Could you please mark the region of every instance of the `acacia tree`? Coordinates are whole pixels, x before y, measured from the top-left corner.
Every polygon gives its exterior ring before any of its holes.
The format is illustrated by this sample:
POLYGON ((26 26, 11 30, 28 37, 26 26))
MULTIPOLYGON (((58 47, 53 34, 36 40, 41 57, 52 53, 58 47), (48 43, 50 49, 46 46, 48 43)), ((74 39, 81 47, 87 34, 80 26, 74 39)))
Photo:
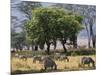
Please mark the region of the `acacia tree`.
POLYGON ((25 43, 25 36, 23 32, 19 33, 13 32, 11 34, 11 46, 12 48, 16 48, 16 50, 22 50, 25 43))
POLYGON ((11 18, 11 48, 18 50, 22 50, 22 47, 24 43, 25 39, 24 37, 26 36, 23 36, 22 32, 20 33, 16 32, 16 28, 20 28, 20 25, 18 23, 18 17, 12 15, 11 18))
POLYGON ((66 52, 67 50, 66 50, 65 44, 67 44, 67 42, 66 42, 68 39, 70 39, 70 41, 72 41, 74 47, 75 45, 76 44, 76 47, 77 47, 77 44, 73 42, 73 39, 77 39, 75 38, 80 30, 83 28, 80 22, 79 22, 79 19, 81 21, 82 20, 82 17, 78 15, 77 16, 73 14, 73 15, 67 15, 67 16, 64 16, 64 18, 62 19, 61 24, 63 26, 61 27, 62 29, 60 30, 61 31, 61 35, 59 35, 61 37, 60 40, 62 44, 64 49, 64 52, 66 52), (62 35, 62 36, 61 36, 62 35))
MULTIPOLYGON (((79 31, 71 30, 74 31, 72 34, 71 38, 70 36, 70 40, 72 43, 74 48, 77 48, 77 33, 79 31), (74 33, 75 31, 76 33, 74 33)), ((82 24, 83 16, 80 16, 75 14, 74 18, 75 16, 75 20, 79 21, 77 22, 81 24, 82 24)), ((79 28, 77 26, 73 28, 79 28)), ((75 30, 79 30, 81 29, 77 29, 75 30)), ((74 22, 73 24, 75 24, 74 22)), ((76 24, 77 24, 77 23, 76 22, 76 24)))
MULTIPOLYGON (((32 10, 38 7, 42 6, 40 2, 35 2, 25 1, 21 1, 17 6, 19 10, 23 13, 24 13, 26 19, 22 22, 25 23, 26 23, 27 20, 31 20, 32 16, 32 10)), ((26 33, 26 41, 28 44, 27 43, 28 50, 30 45, 32 46, 32 50, 34 50, 33 46, 35 45, 35 50, 39 50, 38 49, 37 43, 36 45, 33 40, 30 39, 27 35, 26 33)), ((23 25, 24 25, 24 24, 23 23, 23 25)))
POLYGON ((85 26, 86 32, 87 30, 88 42, 88 46, 90 49, 91 45, 90 46, 91 42, 92 40, 92 45, 95 49, 96 40, 96 36, 95 29, 93 28, 96 24, 95 25, 96 21, 95 23, 96 19, 95 21, 96 17, 96 6, 90 5, 83 5, 69 4, 54 4, 53 6, 57 7, 64 8, 73 12, 76 12, 83 16, 84 16, 83 23, 85 26))
POLYGON ((47 46, 47 51, 48 55, 50 51, 50 46, 52 42, 56 42, 59 39, 60 40, 62 45, 64 49, 64 52, 67 52, 67 50, 65 46, 66 40, 72 36, 73 34, 77 34, 78 32, 82 27, 78 20, 77 20, 75 15, 71 15, 64 10, 65 9, 51 8, 35 8, 37 9, 33 10, 32 19, 26 22, 28 23, 25 24, 25 28, 26 32, 31 39, 32 37, 32 39, 36 44, 41 45, 42 43, 42 45, 46 44, 47 46))
POLYGON ((29 36, 34 39, 35 43, 38 43, 40 46, 45 44, 45 42, 47 46, 47 50, 49 54, 51 41, 54 41, 54 43, 57 37, 59 32, 58 33, 56 32, 58 28, 60 28, 58 23, 57 20, 58 18, 62 16, 63 12, 65 15, 65 12, 60 11, 62 10, 55 9, 51 8, 53 9, 47 8, 40 8, 33 10, 33 12, 32 19, 26 23, 25 27, 29 36))

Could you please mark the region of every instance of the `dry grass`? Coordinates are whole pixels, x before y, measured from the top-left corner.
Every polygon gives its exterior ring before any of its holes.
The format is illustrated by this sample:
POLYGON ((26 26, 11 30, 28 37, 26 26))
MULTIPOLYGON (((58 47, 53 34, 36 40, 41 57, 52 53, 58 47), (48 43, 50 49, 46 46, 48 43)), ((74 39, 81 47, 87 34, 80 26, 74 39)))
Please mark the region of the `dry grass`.
MULTIPOLYGON (((32 58, 28 58, 28 60, 26 61, 13 57, 11 60, 11 67, 12 73, 16 71, 28 71, 26 72, 31 71, 36 71, 40 72, 41 70, 42 68, 43 70, 43 65, 38 62, 38 61, 35 63, 32 62, 32 58)), ((71 70, 80 70, 81 68, 80 66, 79 68, 80 60, 83 56, 70 56, 69 58, 69 62, 65 61, 59 61, 55 60, 55 61, 57 65, 57 69, 62 71, 71 70)), ((96 62, 96 59, 94 55, 91 55, 93 56, 89 56, 92 57, 96 62)))

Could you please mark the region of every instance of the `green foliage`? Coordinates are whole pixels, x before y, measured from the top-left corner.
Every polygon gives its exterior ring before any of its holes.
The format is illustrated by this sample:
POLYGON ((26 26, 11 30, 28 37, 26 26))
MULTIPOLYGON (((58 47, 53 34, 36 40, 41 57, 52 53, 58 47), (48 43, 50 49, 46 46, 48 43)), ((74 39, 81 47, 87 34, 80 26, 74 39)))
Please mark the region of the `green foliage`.
POLYGON ((12 48, 21 49, 22 45, 26 44, 25 43, 25 33, 23 32, 19 33, 13 32, 11 32, 11 46, 12 48))
POLYGON ((76 56, 77 54, 75 51, 73 52, 71 52, 71 56, 76 56))
POLYGON ((82 18, 81 16, 71 13, 73 14, 71 14, 63 9, 53 8, 45 8, 41 7, 43 8, 37 8, 33 10, 32 15, 32 19, 28 21, 25 23, 25 27, 24 27, 26 31, 28 37, 30 37, 30 39, 33 39, 31 40, 39 45, 43 46, 45 43, 48 44, 52 41, 56 41, 58 39, 63 39, 70 38, 70 36, 71 36, 78 33, 82 28, 83 28, 81 24, 82 18))

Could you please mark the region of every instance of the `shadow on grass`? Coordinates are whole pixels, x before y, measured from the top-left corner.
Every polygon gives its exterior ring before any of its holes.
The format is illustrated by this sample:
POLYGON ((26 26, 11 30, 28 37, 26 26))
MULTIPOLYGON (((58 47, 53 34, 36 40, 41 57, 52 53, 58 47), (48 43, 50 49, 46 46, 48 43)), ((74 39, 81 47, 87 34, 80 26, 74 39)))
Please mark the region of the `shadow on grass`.
MULTIPOLYGON (((44 73, 53 72, 57 72, 59 70, 46 70, 43 69, 39 70, 31 70, 25 71, 17 70, 11 73, 11 75, 21 74, 25 74, 36 73, 44 73)), ((61 71, 60 69, 59 71, 61 71)))
POLYGON ((25 74, 38 73, 44 73, 57 72, 61 72, 74 71, 78 71, 91 70, 95 70, 97 68, 93 67, 89 67, 91 68, 77 68, 69 69, 67 68, 63 70, 62 69, 52 70, 48 69, 50 70, 43 70, 45 69, 37 70, 31 70, 25 71, 17 70, 13 72, 11 72, 11 75, 21 74, 25 74))

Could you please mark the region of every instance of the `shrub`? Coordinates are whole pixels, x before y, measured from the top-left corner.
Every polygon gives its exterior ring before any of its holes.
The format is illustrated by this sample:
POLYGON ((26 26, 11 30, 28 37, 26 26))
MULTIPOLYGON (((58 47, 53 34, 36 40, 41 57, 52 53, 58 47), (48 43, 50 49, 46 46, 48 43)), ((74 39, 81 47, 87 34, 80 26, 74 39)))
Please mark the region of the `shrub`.
POLYGON ((77 52, 73 51, 72 53, 71 51, 71 56, 75 56, 78 55, 77 52))

